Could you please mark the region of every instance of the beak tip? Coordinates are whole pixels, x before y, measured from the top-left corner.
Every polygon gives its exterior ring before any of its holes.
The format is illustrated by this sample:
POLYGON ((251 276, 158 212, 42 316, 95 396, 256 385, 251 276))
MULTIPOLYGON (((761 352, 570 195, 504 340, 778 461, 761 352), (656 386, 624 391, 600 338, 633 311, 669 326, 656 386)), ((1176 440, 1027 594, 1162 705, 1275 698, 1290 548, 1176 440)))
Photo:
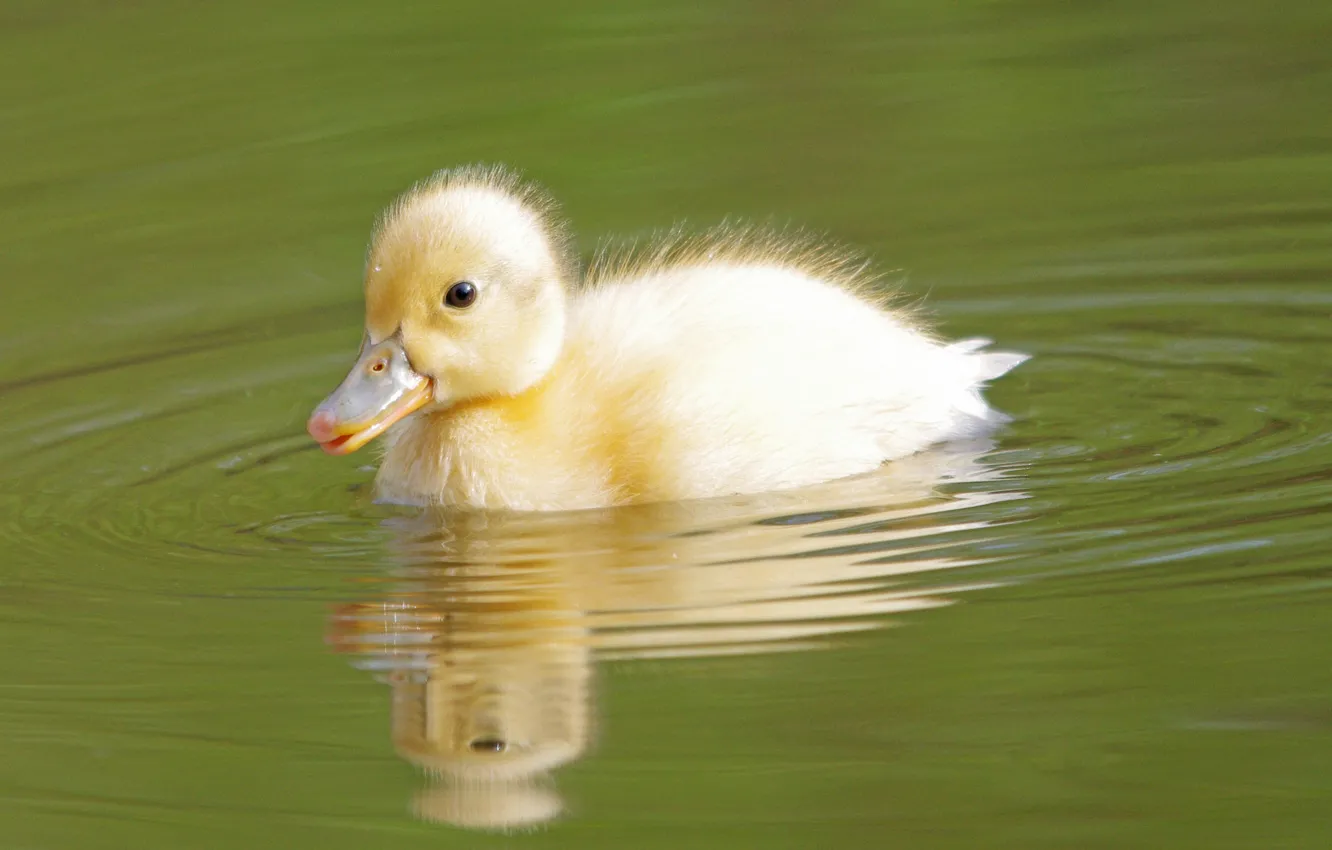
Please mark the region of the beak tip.
POLYGON ((316 410, 311 416, 307 423, 307 431, 314 440, 322 444, 330 441, 336 437, 336 417, 330 412, 326 410, 316 410))

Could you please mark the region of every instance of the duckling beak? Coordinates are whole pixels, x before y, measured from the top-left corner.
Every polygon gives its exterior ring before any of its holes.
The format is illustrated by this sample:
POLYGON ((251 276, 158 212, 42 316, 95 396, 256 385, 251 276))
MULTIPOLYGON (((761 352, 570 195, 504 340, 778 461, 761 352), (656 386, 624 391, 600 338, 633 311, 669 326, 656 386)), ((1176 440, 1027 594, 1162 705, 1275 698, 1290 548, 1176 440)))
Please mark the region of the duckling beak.
POLYGON ((339 387, 315 408, 307 423, 307 430, 326 452, 333 455, 344 455, 355 451, 382 433, 395 423, 430 401, 433 396, 433 382, 412 369, 403 346, 396 336, 376 344, 366 341, 357 361, 339 387))

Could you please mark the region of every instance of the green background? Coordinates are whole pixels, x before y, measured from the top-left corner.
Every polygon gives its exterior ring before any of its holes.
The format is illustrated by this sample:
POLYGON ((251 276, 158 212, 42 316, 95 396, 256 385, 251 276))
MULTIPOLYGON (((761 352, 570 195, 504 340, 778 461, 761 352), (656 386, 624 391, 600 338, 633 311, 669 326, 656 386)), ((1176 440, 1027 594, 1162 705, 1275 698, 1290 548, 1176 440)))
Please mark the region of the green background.
POLYGON ((1328 483, 1332 478, 1332 7, 1318 3, 1160 2, 634 3, 83 2, 0 2, 0 848, 489 847, 1325 848, 1332 841, 1332 691, 1328 483), (333 605, 380 598, 392 563, 385 510, 365 504, 368 456, 326 459, 302 435, 303 418, 349 364, 360 335, 359 269, 371 220, 396 191, 437 168, 478 159, 515 164, 560 196, 588 253, 600 237, 736 216, 802 223, 869 250, 955 336, 983 334, 1036 356, 990 393, 1015 418, 984 462, 1005 477, 940 485, 948 513, 881 521, 922 525, 929 547, 970 565, 909 581, 996 584, 818 652, 598 664, 595 748, 556 777, 568 816, 538 830, 493 836, 414 820, 407 804, 423 782, 390 746, 387 688, 324 643, 333 605))

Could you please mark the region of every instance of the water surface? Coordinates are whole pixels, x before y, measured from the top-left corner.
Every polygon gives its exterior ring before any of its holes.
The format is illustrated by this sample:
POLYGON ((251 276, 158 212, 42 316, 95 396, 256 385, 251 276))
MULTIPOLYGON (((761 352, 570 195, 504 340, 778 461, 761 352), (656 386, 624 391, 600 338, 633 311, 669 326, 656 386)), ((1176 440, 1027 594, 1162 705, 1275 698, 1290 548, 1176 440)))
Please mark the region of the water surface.
POLYGON ((905 3, 485 4, 448 9, 356 4, 0 4, 0 634, 0 846, 16 848, 478 846, 1321 848, 1332 842, 1332 689, 1328 497, 1332 487, 1332 66, 1326 47, 1332 14, 1316 4, 905 3), (803 223, 865 248, 955 336, 985 335, 1035 356, 990 393, 1016 420, 987 444, 946 447, 862 478, 788 494, 568 515, 468 517, 374 506, 367 497, 371 455, 325 458, 301 432, 305 414, 345 371, 360 337, 359 266, 372 216, 399 189, 436 168, 481 158, 518 164, 561 196, 588 252, 600 237, 734 215, 803 223))

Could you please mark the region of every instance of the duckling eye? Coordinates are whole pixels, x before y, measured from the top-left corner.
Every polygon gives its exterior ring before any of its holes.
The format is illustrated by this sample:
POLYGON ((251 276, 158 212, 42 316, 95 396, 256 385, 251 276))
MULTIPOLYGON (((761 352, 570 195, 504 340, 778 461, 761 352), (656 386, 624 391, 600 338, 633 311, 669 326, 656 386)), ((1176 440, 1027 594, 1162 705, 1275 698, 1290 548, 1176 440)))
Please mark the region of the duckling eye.
POLYGON ((461 281, 452 285, 447 292, 444 299, 446 304, 451 307, 460 309, 468 307, 475 301, 477 294, 476 285, 467 281, 461 281))
POLYGON ((483 738, 474 740, 469 743, 469 747, 473 752, 500 753, 504 752, 507 746, 505 741, 496 739, 483 738))

